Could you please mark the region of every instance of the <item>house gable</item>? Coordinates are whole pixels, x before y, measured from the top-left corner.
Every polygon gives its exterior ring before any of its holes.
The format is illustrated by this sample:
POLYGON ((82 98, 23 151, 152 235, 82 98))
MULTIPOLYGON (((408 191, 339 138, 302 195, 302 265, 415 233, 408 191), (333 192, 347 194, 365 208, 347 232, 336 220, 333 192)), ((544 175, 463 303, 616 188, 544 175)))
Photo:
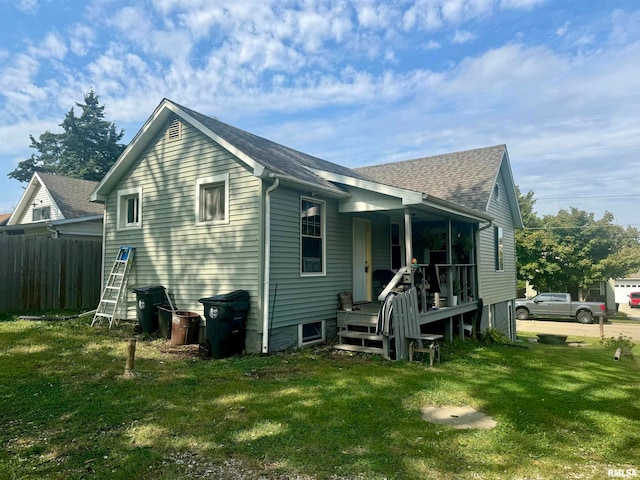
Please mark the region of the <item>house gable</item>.
POLYGON ((120 180, 146 148, 151 140, 162 130, 166 129, 167 122, 176 117, 180 118, 226 150, 245 165, 252 175, 260 178, 271 179, 278 178, 284 182, 338 197, 347 195, 343 190, 312 172, 312 168, 320 168, 360 176, 349 169, 297 151, 224 123, 214 118, 206 116, 168 100, 164 99, 124 151, 116 163, 98 185, 91 196, 91 201, 104 202, 108 194, 119 184, 120 180))
POLYGON ((62 213, 44 184, 39 173, 34 173, 17 206, 7 224, 9 226, 34 223, 34 210, 49 207, 49 219, 65 219, 62 213))
POLYGON ((16 225, 29 224, 46 220, 52 222, 87 218, 92 219, 102 216, 102 208, 98 205, 89 202, 89 196, 97 184, 96 182, 45 173, 36 172, 30 181, 7 225, 16 225), (34 216, 34 210, 48 208, 48 213, 46 218, 34 216))
MULTIPOLYGON (((249 292, 251 303, 247 325, 254 330, 258 328, 260 277, 260 265, 262 208, 261 203, 262 182, 247 164, 182 117, 180 138, 172 138, 166 133, 175 117, 167 115, 162 122, 156 123, 153 136, 147 139, 144 149, 133 149, 137 156, 128 158, 112 190, 106 194, 105 259, 113 259, 122 244, 136 247, 135 264, 128 281, 131 288, 149 285, 163 285, 167 287, 176 308, 201 313, 202 306, 197 299, 241 289, 249 292), (225 188, 224 220, 208 221, 199 217, 200 211, 197 207, 202 187, 222 182, 225 188), (137 192, 140 211, 135 228, 118 228, 119 195, 131 196, 131 192, 137 192)), ((127 318, 136 318, 135 295, 129 293, 127 300, 127 318)))

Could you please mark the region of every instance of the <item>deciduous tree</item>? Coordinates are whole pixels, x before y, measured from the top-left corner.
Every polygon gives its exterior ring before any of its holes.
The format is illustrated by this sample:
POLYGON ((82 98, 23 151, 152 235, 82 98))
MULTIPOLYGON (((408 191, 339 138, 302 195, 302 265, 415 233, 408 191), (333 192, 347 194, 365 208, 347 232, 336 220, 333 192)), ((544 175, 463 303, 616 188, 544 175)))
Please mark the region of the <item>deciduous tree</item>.
POLYGON ((534 209, 535 202, 534 195, 531 191, 524 195, 517 191, 525 228, 516 234, 519 279, 528 281, 538 291, 551 290, 562 290, 574 287, 585 289, 597 282, 611 278, 622 277, 640 268, 640 232, 635 228, 622 226, 614 224, 614 215, 606 211, 602 218, 596 219, 594 214, 573 207, 561 210, 555 215, 546 215, 539 218, 534 209))

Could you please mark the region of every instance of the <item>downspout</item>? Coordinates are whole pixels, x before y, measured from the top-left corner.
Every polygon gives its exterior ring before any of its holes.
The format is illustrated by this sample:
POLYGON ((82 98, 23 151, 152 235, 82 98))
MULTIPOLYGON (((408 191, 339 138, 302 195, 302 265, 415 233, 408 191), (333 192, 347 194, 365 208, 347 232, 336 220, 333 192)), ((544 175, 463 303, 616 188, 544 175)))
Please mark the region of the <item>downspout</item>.
POLYGON ((264 237, 264 248, 265 248, 263 260, 264 266, 263 301, 263 324, 262 347, 262 353, 268 353, 269 349, 269 303, 270 281, 270 254, 271 232, 270 224, 271 198, 271 193, 277 189, 279 185, 279 179, 276 177, 274 183, 265 191, 265 214, 264 237))
POLYGON ((54 228, 52 224, 48 223, 46 226, 46 229, 50 232, 52 233, 52 238, 59 238, 60 235, 58 231, 54 228))

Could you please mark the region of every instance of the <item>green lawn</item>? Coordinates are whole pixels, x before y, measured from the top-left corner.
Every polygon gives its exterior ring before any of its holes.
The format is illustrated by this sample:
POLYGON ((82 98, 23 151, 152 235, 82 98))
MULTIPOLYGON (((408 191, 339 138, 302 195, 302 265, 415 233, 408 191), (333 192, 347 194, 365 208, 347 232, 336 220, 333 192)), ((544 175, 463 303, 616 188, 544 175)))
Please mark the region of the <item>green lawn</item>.
POLYGON ((341 354, 326 348, 265 356, 254 355, 222 360, 204 360, 158 340, 137 342, 135 379, 123 378, 130 324, 113 329, 89 327, 90 319, 58 322, 7 320, 0 321, 0 479, 147 479, 228 478, 375 479, 608 478, 608 469, 634 469, 640 477, 640 368, 636 359, 626 356, 615 363, 612 349, 604 349, 595 339, 584 339, 592 345, 582 348, 525 343, 529 348, 481 345, 470 342, 444 346, 441 365, 431 369, 424 363, 389 362, 376 357, 341 354), (492 430, 458 430, 421 421, 422 406, 469 405, 492 416, 499 424, 492 430), (232 474, 243 470, 243 477, 232 474))

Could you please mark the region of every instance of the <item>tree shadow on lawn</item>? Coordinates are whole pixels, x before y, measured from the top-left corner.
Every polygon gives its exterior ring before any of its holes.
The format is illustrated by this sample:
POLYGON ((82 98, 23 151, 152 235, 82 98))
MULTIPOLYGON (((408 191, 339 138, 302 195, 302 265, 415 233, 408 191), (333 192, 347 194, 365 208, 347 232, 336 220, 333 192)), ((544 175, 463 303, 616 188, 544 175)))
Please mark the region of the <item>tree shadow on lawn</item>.
POLYGON ((79 478, 85 475, 108 478, 187 478, 189 467, 169 459, 176 452, 190 452, 211 464, 235 457, 258 472, 270 464, 270 476, 283 472, 306 472, 314 478, 363 474, 368 478, 469 478, 477 474, 498 478, 505 471, 526 476, 543 467, 548 475, 563 475, 562 467, 588 461, 598 466, 630 462, 638 453, 640 412, 638 408, 637 366, 613 362, 606 351, 535 345, 530 351, 468 344, 445 350, 442 365, 431 369, 420 363, 392 363, 368 356, 345 356, 322 350, 264 356, 250 356, 208 361, 162 355, 162 342, 138 342, 137 379, 122 379, 127 331, 89 331, 80 325, 76 328, 49 327, 34 331, 25 325, 25 335, 12 338, 19 343, 48 346, 44 351, 13 351, 14 373, 1 375, 0 437, 6 453, 0 455, 0 475, 19 465, 32 467, 32 477, 79 478), (462 431, 421 421, 420 407, 441 404, 470 405, 496 418, 499 427, 489 431, 462 431))

